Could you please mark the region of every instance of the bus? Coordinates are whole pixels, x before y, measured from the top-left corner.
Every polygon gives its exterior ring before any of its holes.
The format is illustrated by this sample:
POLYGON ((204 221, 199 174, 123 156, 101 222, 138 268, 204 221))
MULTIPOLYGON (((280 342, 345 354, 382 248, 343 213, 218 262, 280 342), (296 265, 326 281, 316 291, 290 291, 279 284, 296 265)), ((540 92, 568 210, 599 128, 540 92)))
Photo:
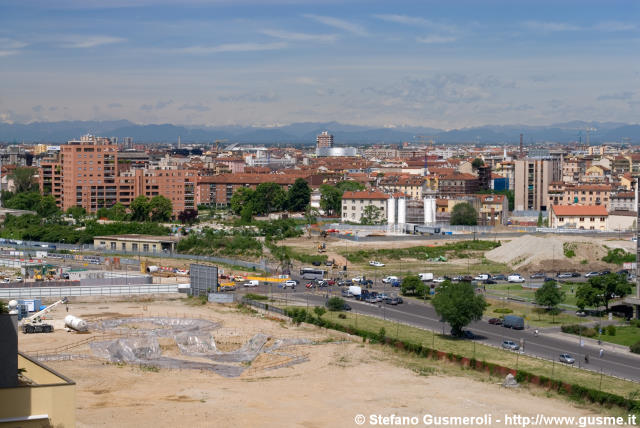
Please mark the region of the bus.
POLYGON ((327 271, 323 270, 314 268, 305 267, 307 268, 301 268, 300 270, 300 274, 302 278, 308 280, 323 279, 327 271))

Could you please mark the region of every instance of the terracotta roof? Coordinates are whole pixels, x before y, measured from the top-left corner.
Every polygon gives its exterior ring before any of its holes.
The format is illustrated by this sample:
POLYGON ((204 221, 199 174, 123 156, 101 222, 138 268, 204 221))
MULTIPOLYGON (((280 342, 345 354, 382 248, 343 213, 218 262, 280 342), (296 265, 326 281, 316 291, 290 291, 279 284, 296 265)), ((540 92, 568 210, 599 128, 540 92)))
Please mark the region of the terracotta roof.
POLYGON ((385 199, 383 200, 389 199, 389 195, 379 191, 375 191, 371 190, 372 191, 345 191, 343 195, 342 194, 342 199, 385 199))
POLYGON ((606 207, 594 205, 595 206, 573 205, 552 205, 552 211, 558 216, 607 216, 608 214, 606 207))
POLYGON ((621 198, 634 199, 635 197, 635 193, 633 192, 620 192, 615 195, 612 195, 611 198, 621 198))
POLYGON ((505 196, 506 195, 492 194, 476 194, 478 195, 474 195, 479 198, 483 203, 491 203, 502 204, 504 200, 505 196), (492 198, 492 200, 488 201, 487 200, 488 198, 492 198))

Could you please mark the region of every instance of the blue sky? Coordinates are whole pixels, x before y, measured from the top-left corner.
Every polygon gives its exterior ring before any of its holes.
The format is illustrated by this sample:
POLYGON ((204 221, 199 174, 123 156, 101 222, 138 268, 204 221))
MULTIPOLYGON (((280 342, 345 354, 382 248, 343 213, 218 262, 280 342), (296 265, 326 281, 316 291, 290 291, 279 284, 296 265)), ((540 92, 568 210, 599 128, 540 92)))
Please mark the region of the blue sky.
POLYGON ((168 123, 192 125, 241 125, 272 126, 307 121, 327 121, 380 126, 422 125, 448 129, 489 124, 546 124, 570 120, 594 120, 639 123, 640 112, 640 1, 437 1, 173 0, 3 0, 0 4, 0 122, 128 119, 137 123, 168 123))

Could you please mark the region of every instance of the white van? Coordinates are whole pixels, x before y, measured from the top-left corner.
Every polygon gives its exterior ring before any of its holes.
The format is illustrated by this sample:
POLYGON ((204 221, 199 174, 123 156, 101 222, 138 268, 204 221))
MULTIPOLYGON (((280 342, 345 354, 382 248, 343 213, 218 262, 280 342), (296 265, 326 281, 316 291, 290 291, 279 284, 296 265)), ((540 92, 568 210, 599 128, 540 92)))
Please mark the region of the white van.
POLYGON ((384 283, 392 283, 398 281, 400 281, 399 280, 397 276, 388 276, 382 279, 383 284, 384 283))
POLYGON ((244 283, 244 287, 256 287, 259 285, 259 281, 257 280, 249 280, 244 283))
POLYGON ((418 275, 421 280, 424 281, 432 281, 434 277, 433 273, 419 273, 418 275))
POLYGON ((507 281, 510 283, 524 283, 525 281, 525 279, 520 275, 515 273, 508 276, 507 281))

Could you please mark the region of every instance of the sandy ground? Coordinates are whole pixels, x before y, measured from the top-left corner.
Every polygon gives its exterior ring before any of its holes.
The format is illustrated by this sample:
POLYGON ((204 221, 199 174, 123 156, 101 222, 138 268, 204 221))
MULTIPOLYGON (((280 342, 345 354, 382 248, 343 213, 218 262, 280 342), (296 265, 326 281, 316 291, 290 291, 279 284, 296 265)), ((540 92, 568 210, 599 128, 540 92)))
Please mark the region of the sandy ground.
POLYGON ((496 262, 509 263, 515 268, 528 267, 533 270, 546 266, 547 270, 554 260, 559 270, 585 269, 585 265, 580 265, 581 260, 588 260, 588 270, 594 270, 614 266, 601 261, 601 258, 607 254, 607 248, 621 248, 632 253, 635 249, 635 243, 629 240, 616 240, 600 238, 562 235, 548 235, 540 237, 529 235, 525 235, 504 243, 499 247, 485 253, 486 258, 496 262), (575 256, 571 258, 564 257, 564 246, 565 242, 574 250, 575 256))
MULTIPOLYGON (((261 332, 276 338, 306 338, 314 340, 317 344, 300 346, 298 350, 308 356, 308 362, 285 368, 263 370, 257 361, 238 378, 225 378, 209 371, 161 369, 157 372, 148 372, 132 366, 111 364, 95 359, 46 362, 77 382, 77 426, 160 427, 173 426, 252 427, 353 427, 356 414, 421 416, 426 413, 443 416, 470 416, 493 415, 493 426, 504 426, 494 420, 505 414, 569 416, 596 415, 592 410, 578 408, 561 399, 547 398, 539 391, 534 394, 524 389, 506 389, 493 383, 443 373, 465 373, 449 367, 428 376, 421 376, 405 367, 406 357, 400 357, 389 350, 352 341, 328 343, 322 339, 341 336, 308 325, 298 327, 253 315, 242 314, 234 309, 218 306, 187 307, 180 301, 150 302, 99 302, 71 303, 69 312, 93 320, 112 317, 184 314, 205 317, 222 322, 224 326, 215 334, 218 341, 231 347, 238 346, 250 335, 261 332)), ((20 348, 26 351, 47 350, 65 343, 72 343, 90 336, 58 331, 48 335, 20 335, 20 348)), ((66 315, 65 309, 61 308, 52 315, 54 320, 66 315)), ((80 347, 73 352, 83 352, 80 347)))

